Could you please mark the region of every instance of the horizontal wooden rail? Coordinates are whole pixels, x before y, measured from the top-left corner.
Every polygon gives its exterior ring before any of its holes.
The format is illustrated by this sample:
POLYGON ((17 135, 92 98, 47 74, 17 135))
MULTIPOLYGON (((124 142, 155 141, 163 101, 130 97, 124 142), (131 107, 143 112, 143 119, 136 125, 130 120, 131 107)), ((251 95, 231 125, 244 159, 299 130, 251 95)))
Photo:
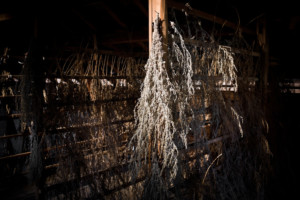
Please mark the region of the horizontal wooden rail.
POLYGON ((3 160, 14 158, 25 157, 30 155, 32 153, 30 152, 25 152, 21 153, 12 155, 4 156, 5 157, 0 157, 0 161, 3 160))
POLYGON ((60 101, 53 102, 50 104, 44 104, 44 107, 52 106, 57 107, 68 107, 79 106, 94 105, 106 103, 117 102, 130 101, 134 101, 138 99, 138 97, 130 97, 128 98, 118 98, 108 99, 91 101, 87 101, 69 102, 58 102, 60 101))
POLYGON ((0 136, 0 140, 8 139, 13 138, 25 136, 22 134, 11 134, 13 135, 8 135, 0 136))
MULTIPOLYGON (((97 79, 114 79, 112 80, 119 79, 132 79, 130 78, 137 79, 144 79, 144 76, 101 76, 85 75, 59 76, 54 75, 52 75, 47 76, 43 76, 40 78, 45 78, 51 79, 55 78, 56 79, 97 79)), ((193 78, 193 80, 197 80, 203 78, 212 78, 218 80, 220 79, 221 81, 222 77, 220 76, 205 76, 197 74, 195 74, 193 78)), ((259 56, 259 53, 241 49, 234 49, 234 51, 238 51, 243 52, 250 54, 254 56, 259 56)), ((0 79, 2 77, 23 77, 23 75, 0 75, 0 79)), ((0 98, 8 98, 15 97, 19 97, 22 95, 17 95, 11 96, 7 95, 9 96, 0 96, 0 98)), ((247 79, 256 81, 259 80, 255 77, 250 77, 247 79)), ((190 41, 198 42, 195 40, 187 39, 190 41)), ((241 79, 243 78, 239 77, 237 78, 241 79)))
MULTIPOLYGON (((48 75, 46 76, 39 76, 40 78, 57 79, 93 79, 106 79, 110 80, 121 79, 129 79, 133 78, 140 79, 144 77, 139 76, 123 76, 125 75, 118 76, 96 75, 60 75, 48 75)), ((0 78, 20 78, 24 77, 24 75, 0 75, 0 78)))
POLYGON ((48 76, 46 77, 50 79, 53 78, 59 78, 63 80, 66 79, 106 79, 110 80, 123 79, 140 79, 144 77, 138 76, 113 76, 97 75, 64 75, 62 76, 48 76))
MULTIPOLYGON (((45 132, 50 133, 56 132, 54 133, 60 132, 75 131, 73 130, 85 129, 91 127, 109 126, 114 125, 121 124, 130 123, 134 122, 134 119, 130 119, 126 120, 121 120, 105 123, 97 123, 85 124, 81 124, 69 127, 64 127, 52 129, 49 129, 45 132)), ((30 134, 25 134, 19 133, 21 134, 15 134, 0 136, 0 140, 8 139, 12 138, 21 137, 29 135, 30 134)), ((44 134, 40 132, 39 135, 40 135, 44 134)))
POLYGON ((81 129, 85 129, 90 127, 94 127, 109 126, 119 124, 130 123, 134 122, 134 119, 130 119, 126 120, 122 120, 110 122, 104 123, 96 123, 86 124, 76 125, 69 127, 62 127, 56 128, 52 130, 48 130, 47 132, 54 132, 52 131, 61 132, 72 131, 81 129))
POLYGON ((82 52, 89 53, 96 53, 105 55, 118 56, 126 58, 137 57, 142 58, 146 58, 148 57, 148 53, 138 52, 134 52, 118 51, 101 50, 97 50, 90 48, 86 48, 72 47, 70 46, 65 49, 66 51, 70 51, 78 53, 82 52))

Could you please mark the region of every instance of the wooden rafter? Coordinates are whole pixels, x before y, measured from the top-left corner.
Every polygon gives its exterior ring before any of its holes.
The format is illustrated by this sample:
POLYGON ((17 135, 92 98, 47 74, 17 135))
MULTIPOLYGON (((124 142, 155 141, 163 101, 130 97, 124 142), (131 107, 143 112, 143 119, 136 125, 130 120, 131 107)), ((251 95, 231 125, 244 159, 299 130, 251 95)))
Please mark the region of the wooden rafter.
POLYGON ((3 21, 9 20, 12 19, 12 15, 8 13, 0 13, 0 22, 3 21))
MULTIPOLYGON (((235 30, 241 30, 239 31, 249 34, 254 35, 257 33, 251 29, 244 27, 242 27, 232 22, 222 18, 216 16, 202 11, 195 9, 191 9, 193 10, 186 11, 190 14, 212 22, 224 26, 231 28, 235 30)), ((170 7, 180 11, 186 7, 184 4, 175 2, 170 0, 168 0, 168 7, 170 7)))
POLYGON ((84 15, 77 10, 73 9, 72 8, 72 12, 78 16, 91 30, 96 31, 96 27, 88 20, 87 20, 85 16, 82 16, 84 15))
POLYGON ((134 0, 135 3, 146 17, 148 17, 148 13, 146 9, 143 5, 140 0, 134 0))
POLYGON ((125 28, 128 26, 118 17, 118 15, 114 12, 107 6, 103 3, 101 4, 103 7, 107 12, 115 21, 116 22, 122 27, 125 28))

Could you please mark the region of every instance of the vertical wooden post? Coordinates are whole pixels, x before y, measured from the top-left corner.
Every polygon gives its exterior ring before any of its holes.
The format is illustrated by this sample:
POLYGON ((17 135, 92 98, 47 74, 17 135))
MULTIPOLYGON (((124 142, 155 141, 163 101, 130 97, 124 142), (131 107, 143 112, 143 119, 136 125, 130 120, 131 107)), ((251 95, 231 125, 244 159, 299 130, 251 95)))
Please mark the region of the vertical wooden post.
POLYGON ((264 111, 266 112, 266 108, 268 93, 268 86, 269 62, 269 45, 267 35, 267 29, 266 25, 267 25, 266 21, 267 21, 265 16, 264 18, 257 22, 257 30, 258 40, 260 45, 262 49, 263 63, 263 67, 261 79, 262 79, 261 83, 262 89, 264 111))
MULTIPOLYGON (((163 46, 164 53, 163 58, 166 64, 166 68, 168 69, 167 62, 168 39, 167 40, 168 24, 167 11, 166 0, 150 0, 148 1, 149 13, 149 56, 151 51, 152 45, 153 24, 157 17, 158 16, 161 21, 162 25, 162 29, 161 30, 163 46)), ((152 149, 155 144, 152 144, 153 140, 151 134, 149 137, 149 142, 148 153, 149 151, 148 158, 148 168, 150 174, 151 172, 151 165, 152 149)), ((159 143, 156 145, 160 146, 159 141, 156 141, 159 143)), ((158 147, 158 152, 156 153, 160 154, 159 149, 158 147)))
POLYGON ((162 34, 164 46, 165 50, 167 50, 167 38, 168 24, 167 9, 166 0, 150 0, 148 1, 149 13, 149 52, 150 54, 152 43, 152 34, 153 26, 152 28, 153 23, 158 15, 160 19, 162 22, 162 34))
POLYGON ((267 34, 267 29, 266 16, 263 20, 263 27, 262 34, 265 42, 263 50, 264 54, 264 76, 263 80, 264 90, 264 103, 267 104, 268 96, 268 88, 269 70, 269 44, 267 34))

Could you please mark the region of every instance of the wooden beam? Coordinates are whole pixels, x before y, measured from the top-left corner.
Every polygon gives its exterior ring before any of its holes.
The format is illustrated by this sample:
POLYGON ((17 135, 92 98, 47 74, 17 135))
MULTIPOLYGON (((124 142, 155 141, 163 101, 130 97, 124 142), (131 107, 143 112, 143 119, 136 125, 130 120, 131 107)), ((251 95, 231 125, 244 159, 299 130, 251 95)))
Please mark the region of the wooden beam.
POLYGON ((12 19, 13 18, 11 14, 5 13, 1 13, 0 16, 0 23, 2 21, 6 21, 12 19))
POLYGON ((107 12, 115 21, 116 22, 122 27, 125 28, 127 28, 127 25, 118 17, 116 13, 112 11, 109 7, 102 2, 101 4, 102 6, 107 12))
POLYGON ((0 140, 8 139, 12 138, 21 137, 25 136, 22 134, 14 134, 12 135, 8 135, 0 136, 0 140))
POLYGON ((142 4, 140 0, 134 0, 135 3, 140 9, 145 16, 148 17, 148 13, 146 9, 143 4, 142 4))
MULTIPOLYGON (((148 51, 148 49, 147 45, 146 45, 142 42, 138 42, 138 44, 141 48, 142 47, 143 50, 148 51)), ((147 41, 148 41, 148 40, 147 39, 147 41)))
MULTIPOLYGON (((254 35, 256 34, 255 31, 245 27, 242 27, 234 23, 227 20, 213 15, 196 9, 193 9, 185 11, 194 16, 197 16, 201 18, 227 27, 231 28, 235 30, 239 30, 238 29, 242 32, 254 35)), ((174 8, 174 9, 182 11, 185 7, 185 5, 181 3, 179 3, 169 0, 168 3, 168 7, 174 8)))
POLYGON ((267 108, 268 86, 268 78, 270 61, 269 48, 269 46, 267 34, 267 30, 266 25, 267 21, 266 17, 264 17, 258 21, 257 24, 257 30, 256 30, 259 43, 261 47, 263 56, 263 67, 262 84, 264 107, 264 108, 265 113, 267 108))
POLYGON ((78 16, 91 30, 96 31, 96 27, 89 21, 87 20, 85 16, 81 15, 83 14, 81 13, 75 9, 72 9, 72 12, 78 16))
POLYGON ((142 38, 128 39, 122 39, 116 40, 116 39, 102 42, 100 43, 105 45, 108 44, 122 44, 135 43, 146 42, 149 40, 146 38, 140 37, 142 38))

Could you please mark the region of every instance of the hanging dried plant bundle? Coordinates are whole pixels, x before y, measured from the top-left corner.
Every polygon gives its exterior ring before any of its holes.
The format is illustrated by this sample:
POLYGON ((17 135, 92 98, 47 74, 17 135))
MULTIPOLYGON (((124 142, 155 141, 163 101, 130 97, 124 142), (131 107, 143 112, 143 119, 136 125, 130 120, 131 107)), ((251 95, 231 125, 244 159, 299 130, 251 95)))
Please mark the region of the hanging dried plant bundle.
MULTIPOLYGON (((254 86, 258 84, 253 77, 258 77, 260 66, 255 57, 248 54, 244 54, 237 50, 250 46, 242 44, 246 41, 240 35, 230 41, 216 40, 223 43, 221 45, 213 39, 212 34, 208 35, 203 29, 197 19, 192 19, 194 26, 188 35, 194 39, 187 39, 186 44, 191 53, 193 64, 195 83, 195 101, 193 105, 195 117, 192 129, 194 136, 199 142, 196 148, 199 153, 194 165, 189 169, 195 172, 202 181, 195 189, 199 191, 199 195, 205 196, 210 199, 263 199, 264 186, 269 168, 270 155, 271 155, 266 137, 268 127, 262 109, 260 91, 254 86), (218 140, 222 141, 211 145, 202 145, 211 141, 218 140), (209 186, 211 192, 205 191, 200 191, 202 187, 209 186), (209 134, 206 128, 206 123, 210 128, 209 134), (207 161, 203 163, 204 157, 208 157, 207 161)), ((253 49, 247 49, 250 53, 253 49)), ((190 166, 191 162, 185 165, 190 166)))
POLYGON ((143 171, 150 172, 145 186, 144 193, 145 197, 151 198, 162 199, 166 197, 168 188, 173 182, 177 175, 178 167, 178 151, 180 144, 187 148, 187 135, 190 131, 190 127, 188 117, 192 115, 192 110, 190 106, 190 101, 194 93, 194 90, 192 78, 193 74, 191 56, 185 45, 182 37, 174 25, 174 23, 171 24, 174 33, 170 39, 171 44, 168 52, 164 52, 163 47, 162 38, 159 29, 159 19, 157 18, 154 23, 153 42, 152 47, 148 61, 145 67, 146 71, 146 75, 141 90, 141 96, 135 108, 135 114, 136 130, 131 140, 129 145, 132 150, 131 162, 133 163, 132 171, 136 177, 143 171), (179 42, 176 42, 177 38, 179 38, 179 42), (180 137, 181 141, 176 140, 180 137))
POLYGON ((176 27, 174 22, 171 22, 171 27, 174 32, 171 36, 170 41, 171 39, 171 46, 169 50, 169 59, 170 67, 172 71, 172 80, 175 87, 175 104, 177 104, 178 109, 176 110, 179 113, 177 129, 186 149, 187 147, 187 135, 190 130, 190 121, 188 121, 188 116, 193 116, 193 112, 191 106, 190 107, 191 100, 194 94, 194 86, 192 78, 193 77, 192 60, 191 55, 185 45, 184 40, 182 36, 176 27), (176 38, 178 38, 179 41, 177 45, 176 38))
POLYGON ((162 40, 159 30, 159 19, 157 18, 154 23, 153 42, 149 58, 145 67, 146 71, 146 75, 141 88, 141 96, 139 99, 135 109, 135 120, 137 128, 130 142, 130 147, 133 150, 132 161, 137 163, 133 171, 138 173, 142 167, 149 167, 148 171, 159 170, 161 175, 162 175, 166 167, 171 169, 168 171, 171 180, 175 178, 177 171, 177 158, 178 150, 173 140, 174 135, 176 131, 175 123, 173 118, 172 109, 175 92, 175 88, 170 79, 167 69, 167 64, 163 57, 166 52, 163 51, 162 40), (161 169, 152 169, 159 164, 153 164, 159 161, 163 162, 161 169), (142 165, 142 160, 144 164, 142 165))
POLYGON ((230 47, 223 46, 219 45, 217 49, 214 53, 213 58, 211 64, 211 68, 216 70, 215 73, 212 73, 216 76, 221 75, 222 78, 224 83, 228 83, 228 82, 232 83, 235 90, 235 92, 238 86, 237 77, 237 73, 236 75, 237 70, 235 65, 234 63, 233 54, 231 51, 230 47))

